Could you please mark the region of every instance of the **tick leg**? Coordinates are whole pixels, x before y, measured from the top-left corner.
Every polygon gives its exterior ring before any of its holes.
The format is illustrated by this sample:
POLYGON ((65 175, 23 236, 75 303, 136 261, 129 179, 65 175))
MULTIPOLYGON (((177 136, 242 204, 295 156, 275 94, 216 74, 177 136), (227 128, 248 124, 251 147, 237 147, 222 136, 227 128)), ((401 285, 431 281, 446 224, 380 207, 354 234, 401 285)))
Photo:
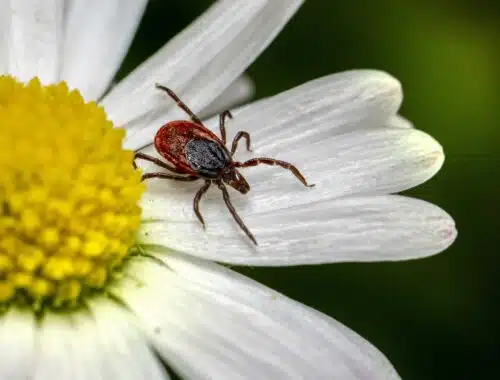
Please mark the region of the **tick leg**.
POLYGON ((193 208, 195 213, 203 227, 205 230, 205 223, 200 211, 199 210, 199 203, 201 199, 201 198, 206 192, 210 186, 211 185, 211 181, 205 181, 205 183, 197 192, 193 201, 193 208))
POLYGON ((242 163, 240 162, 235 162, 235 167, 247 167, 256 166, 260 164, 270 165, 272 166, 277 165, 283 168, 291 171, 295 176, 298 179, 307 187, 312 187, 316 185, 312 184, 308 184, 305 178, 295 166, 287 162, 281 161, 276 159, 268 158, 260 157, 262 158, 254 158, 242 163))
POLYGON ((197 176, 187 176, 185 177, 172 175, 167 173, 157 172, 153 172, 151 173, 147 173, 143 175, 141 181, 152 178, 157 178, 168 179, 186 182, 190 182, 199 179, 199 177, 197 176))
POLYGON ((155 157, 143 153, 137 152, 136 152, 134 156, 134 158, 133 165, 136 170, 137 166, 135 162, 136 159, 142 159, 156 164, 156 165, 176 173, 176 169, 168 164, 155 157))
POLYGON ((241 138, 245 138, 246 140, 246 147, 248 151, 251 151, 250 145, 251 143, 251 141, 249 133, 245 131, 239 131, 233 140, 231 150, 231 154, 232 156, 235 152, 237 148, 238 143, 241 138))
POLYGON ((229 117, 231 120, 233 117, 231 113, 229 110, 224 110, 219 116, 219 123, 221 135, 221 138, 224 144, 226 144, 226 136, 225 123, 226 117, 229 117))
POLYGON ((166 87, 159 84, 155 84, 156 88, 164 91, 167 92, 170 97, 175 101, 177 105, 189 115, 192 121, 200 125, 203 125, 200 119, 195 115, 193 111, 191 111, 187 105, 183 102, 180 99, 172 90, 166 87))
POLYGON ((234 219, 240 227, 245 233, 252 241, 255 245, 259 245, 258 244, 254 236, 246 226, 235 210, 230 200, 229 194, 224 184, 220 181, 218 181, 217 184, 220 190, 222 191, 224 200, 226 205, 234 219))

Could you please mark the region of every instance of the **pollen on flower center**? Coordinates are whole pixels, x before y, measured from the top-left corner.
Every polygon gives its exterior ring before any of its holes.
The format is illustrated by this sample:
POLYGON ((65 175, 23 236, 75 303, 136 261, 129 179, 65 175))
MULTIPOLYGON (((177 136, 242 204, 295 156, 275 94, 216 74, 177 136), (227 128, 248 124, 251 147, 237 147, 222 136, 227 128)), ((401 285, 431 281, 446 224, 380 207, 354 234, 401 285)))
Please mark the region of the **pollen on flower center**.
POLYGON ((37 77, 25 85, 8 76, 0 76, 0 304, 27 304, 36 308, 48 304, 56 306, 72 305, 97 289, 101 289, 120 267, 135 242, 135 235, 140 223, 140 211, 138 201, 144 189, 140 181, 140 173, 132 167, 133 152, 122 149, 124 131, 113 127, 102 108, 93 102, 85 103, 78 91, 69 91, 64 82, 57 85, 42 86, 37 77))

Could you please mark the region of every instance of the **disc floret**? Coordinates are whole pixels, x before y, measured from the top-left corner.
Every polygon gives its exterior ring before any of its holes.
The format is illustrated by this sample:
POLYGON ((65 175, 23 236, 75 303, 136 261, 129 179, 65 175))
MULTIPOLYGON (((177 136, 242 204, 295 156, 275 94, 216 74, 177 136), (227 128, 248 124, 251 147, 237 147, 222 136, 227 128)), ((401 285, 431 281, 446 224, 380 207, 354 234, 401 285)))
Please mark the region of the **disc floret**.
POLYGON ((141 212, 138 202, 144 190, 140 175, 132 166, 133 152, 121 148, 125 130, 114 128, 102 108, 93 102, 85 102, 78 91, 70 91, 64 82, 56 85, 43 86, 36 77, 25 85, 9 76, 0 76, 0 305, 21 303, 39 307, 47 304, 55 306, 73 305, 79 302, 85 295, 104 288, 107 282, 119 271, 135 242, 136 232, 140 226, 141 212))

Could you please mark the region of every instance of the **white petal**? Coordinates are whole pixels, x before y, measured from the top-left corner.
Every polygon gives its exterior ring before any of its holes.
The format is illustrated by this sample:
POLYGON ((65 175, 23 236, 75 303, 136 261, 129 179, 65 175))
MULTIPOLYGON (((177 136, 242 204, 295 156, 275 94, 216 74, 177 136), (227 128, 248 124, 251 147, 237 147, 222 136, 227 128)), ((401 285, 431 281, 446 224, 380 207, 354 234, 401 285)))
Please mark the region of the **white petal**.
POLYGON ((35 363, 35 326, 36 322, 33 313, 15 310, 11 310, 1 316, 0 321, 0 379, 17 380, 24 380, 29 378, 33 372, 35 363))
POLYGON ((253 214, 240 213, 259 243, 258 247, 253 246, 230 218, 227 211, 221 207, 219 212, 225 214, 225 219, 205 217, 207 228, 206 233, 195 220, 188 222, 177 222, 173 220, 158 221, 145 224, 142 230, 142 238, 145 242, 157 244, 204 258, 235 264, 254 265, 294 265, 338 262, 389 261, 417 258, 436 254, 447 248, 455 240, 456 232, 453 219, 438 207, 424 201, 398 196, 366 196, 335 199, 291 207, 277 211, 253 214))
POLYGON ((354 380, 399 379, 398 375, 384 355, 364 339, 331 318, 225 268, 206 262, 172 254, 160 258, 165 261, 166 269, 153 262, 135 262, 130 269, 131 275, 140 279, 142 286, 138 286, 137 280, 130 280, 114 290, 142 320, 155 347, 166 361, 186 379, 305 379, 331 379, 354 380))
MULTIPOLYGON (((234 118, 227 122, 228 142, 240 130, 245 130, 251 134, 255 154, 263 154, 276 144, 286 151, 290 146, 305 145, 353 130, 381 125, 396 113, 402 101, 401 85, 396 79, 386 73, 372 70, 354 70, 326 76, 306 83, 275 96, 258 101, 232 111, 234 118)), ((218 133, 218 117, 214 117, 204 122, 208 128, 218 133)), ((136 149, 135 139, 126 143, 136 149)))
POLYGON ((32 375, 32 379, 37 380, 45 380, 56 379, 66 380, 78 378, 78 374, 85 372, 87 368, 82 365, 79 361, 77 345, 78 339, 70 320, 67 316, 57 315, 48 313, 40 324, 37 333, 37 364, 32 375))
POLYGON ((389 119, 389 123, 388 126, 396 128, 414 128, 414 126, 412 122, 405 118, 400 115, 395 115, 389 119))
MULTIPOLYGON (((103 350, 104 358, 102 365, 106 370, 108 376, 104 376, 102 380, 107 380, 111 378, 123 380, 147 379, 150 380, 167 380, 169 377, 163 366, 150 347, 146 337, 131 318, 128 312, 122 309, 121 305, 113 304, 105 300, 96 300, 89 303, 95 319, 95 326, 98 344, 100 344, 103 350)), ((91 349, 91 345, 87 348, 91 349)))
POLYGON ((144 378, 156 380, 169 378, 142 335, 122 307, 112 303, 108 300, 96 300, 91 303, 92 315, 86 312, 76 312, 63 316, 49 313, 45 315, 40 324, 38 346, 38 358, 33 378, 37 380, 129 380, 144 378))
POLYGON ((310 183, 315 183, 316 187, 307 193, 289 171, 277 167, 269 168, 242 169, 256 194, 252 195, 252 200, 263 203, 250 208, 257 211, 276 208, 276 205, 269 207, 263 198, 267 198, 270 203, 285 202, 281 207, 288 207, 292 204, 318 201, 326 198, 357 194, 384 194, 398 192, 414 187, 426 181, 437 173, 444 163, 444 153, 439 143, 426 133, 413 129, 372 128, 324 138, 314 143, 309 143, 308 138, 302 145, 298 142, 292 145, 287 141, 271 143, 252 155, 268 157, 272 156, 297 165, 310 183))
POLYGON ((57 81, 60 68, 60 59, 62 35, 64 0, 10 0, 7 9, 11 17, 8 21, 9 27, 7 39, 8 65, 8 72, 24 82, 37 75, 43 83, 49 83, 57 81))
MULTIPOLYGON (((266 149, 259 155, 279 158, 296 164, 309 182, 315 184, 315 188, 306 188, 287 170, 277 167, 262 166, 242 170, 253 190, 245 196, 231 190, 232 203, 242 215, 269 212, 304 204, 321 202, 332 198, 358 194, 383 194, 399 192, 420 184, 435 174, 442 165, 444 158, 441 146, 427 134, 414 129, 390 128, 373 128, 332 136, 311 144, 305 138, 303 144, 296 144, 293 149, 285 147, 286 151, 277 141, 272 149, 266 149)), ((188 184, 158 179, 150 179, 147 183, 148 189, 142 200, 144 215, 151 218, 164 219, 168 221, 195 221, 195 216, 192 211, 192 199, 196 191, 201 185, 197 182, 188 184)), ((203 200, 201 208, 208 221, 226 219, 222 197, 214 187, 203 200)), ((153 165, 137 160, 147 173, 159 170, 153 165)), ((150 148, 144 152, 152 153, 150 148)))
POLYGON ((71 5, 67 19, 67 28, 63 54, 62 79, 67 81, 71 87, 78 88, 86 99, 93 100, 98 99, 108 87, 129 47, 148 0, 74 0, 71 5))
POLYGON ((202 120, 206 118, 220 113, 223 111, 244 103, 250 99, 255 94, 255 86, 251 78, 245 75, 243 75, 237 79, 227 88, 209 105, 200 113, 198 115, 202 120))
MULTIPOLYGON (((309 144, 324 138, 358 129, 382 125, 397 112, 403 97, 400 82, 385 72, 370 70, 354 70, 333 74, 313 80, 272 97, 248 105, 233 111, 234 118, 228 122, 229 137, 244 129, 252 135, 254 151, 258 153, 267 153, 264 147, 277 145, 286 150, 294 146, 309 144)), ((218 130, 218 118, 214 117, 204 123, 212 130, 218 130)))
POLYGON ((117 124, 133 128, 130 133, 136 147, 144 146, 151 142, 154 130, 166 120, 185 116, 176 108, 174 103, 163 93, 154 88, 154 82, 161 82, 176 91, 196 113, 207 106, 248 67, 284 26, 301 4, 303 0, 253 0, 220 0, 197 20, 113 89, 102 101, 110 118, 117 124), (144 115, 151 126, 135 130, 134 124, 145 125, 144 115))
POLYGON ((8 48, 9 44, 10 24, 10 5, 8 0, 0 0, 0 75, 4 75, 8 73, 9 55, 8 48))

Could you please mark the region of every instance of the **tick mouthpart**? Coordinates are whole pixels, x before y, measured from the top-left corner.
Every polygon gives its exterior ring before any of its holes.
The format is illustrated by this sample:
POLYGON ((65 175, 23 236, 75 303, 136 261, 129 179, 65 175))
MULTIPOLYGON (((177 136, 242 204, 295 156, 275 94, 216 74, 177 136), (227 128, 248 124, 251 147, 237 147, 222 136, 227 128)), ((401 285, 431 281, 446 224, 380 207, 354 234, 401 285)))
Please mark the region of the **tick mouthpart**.
POLYGON ((250 187, 249 186, 246 182, 245 180, 245 183, 242 183, 238 181, 234 181, 230 183, 230 185, 241 193, 244 194, 248 193, 250 191, 250 187))
POLYGON ((222 180, 227 184, 235 189, 240 193, 245 194, 250 191, 250 186, 246 180, 234 167, 229 167, 222 175, 222 180))

